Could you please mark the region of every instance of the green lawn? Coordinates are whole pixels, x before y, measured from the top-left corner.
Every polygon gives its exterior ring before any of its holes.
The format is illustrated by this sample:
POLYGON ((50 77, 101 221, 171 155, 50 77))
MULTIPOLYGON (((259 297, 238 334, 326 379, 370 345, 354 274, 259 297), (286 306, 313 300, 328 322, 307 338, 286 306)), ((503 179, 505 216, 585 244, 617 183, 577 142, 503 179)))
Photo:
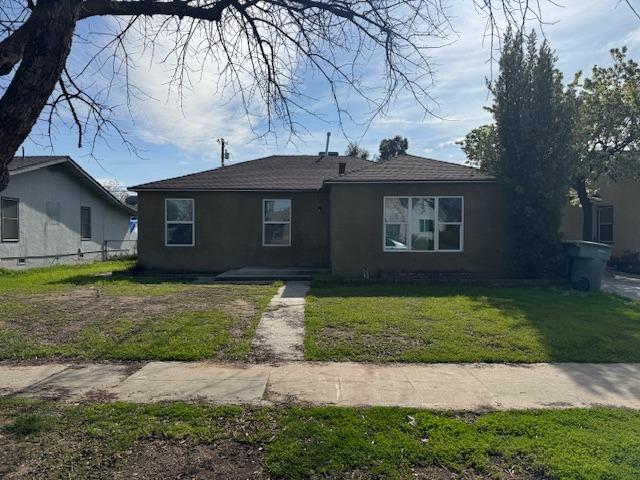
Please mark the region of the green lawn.
POLYGON ((308 360, 433 362, 640 362, 640 302, 633 302, 605 293, 584 294, 567 289, 550 287, 502 288, 467 286, 444 286, 344 283, 317 280, 311 288, 306 310, 305 356, 308 360))
POLYGON ((57 358, 113 359, 128 360, 189 360, 202 359, 241 360, 246 357, 261 314, 275 291, 275 285, 232 286, 228 285, 196 285, 186 282, 123 276, 98 276, 104 273, 130 268, 133 262, 116 261, 76 266, 64 266, 17 272, 0 271, 0 359, 57 358))
POLYGON ((479 415, 433 412, 413 409, 387 408, 360 409, 329 407, 256 408, 195 405, 178 403, 153 405, 115 404, 67 405, 15 398, 0 400, 0 477, 14 473, 17 478, 271 478, 294 479, 382 478, 387 479, 450 479, 457 473, 468 479, 634 479, 640 477, 640 412, 608 409, 498 412, 479 415))

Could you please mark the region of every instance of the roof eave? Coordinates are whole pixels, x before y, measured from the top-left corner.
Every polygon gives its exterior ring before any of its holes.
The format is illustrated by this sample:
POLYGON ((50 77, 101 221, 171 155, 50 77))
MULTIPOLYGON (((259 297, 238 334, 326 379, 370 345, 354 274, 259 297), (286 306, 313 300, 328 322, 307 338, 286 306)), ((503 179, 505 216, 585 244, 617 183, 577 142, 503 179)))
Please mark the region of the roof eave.
POLYGON ((59 158, 50 161, 28 166, 21 168, 19 167, 15 169, 9 171, 9 175, 15 175, 19 174, 26 173, 44 168, 71 161, 71 157, 62 157, 64 158, 59 158))
POLYGON ((64 164, 70 165, 79 175, 89 183, 112 203, 116 206, 123 209, 134 216, 137 212, 130 207, 119 200, 91 176, 78 164, 69 156, 64 157, 34 165, 10 171, 10 175, 22 174, 57 165, 64 164))
POLYGON ((128 190, 138 193, 141 192, 293 192, 297 193, 304 192, 318 192, 322 190, 322 186, 318 188, 269 188, 191 188, 169 187, 162 188, 156 187, 150 187, 146 188, 140 187, 129 187, 128 190))
POLYGON ((493 178, 480 178, 478 179, 440 179, 418 180, 383 179, 367 180, 329 180, 324 183, 327 184, 386 184, 405 183, 409 184, 414 183, 418 184, 423 183, 497 183, 497 179, 493 178))

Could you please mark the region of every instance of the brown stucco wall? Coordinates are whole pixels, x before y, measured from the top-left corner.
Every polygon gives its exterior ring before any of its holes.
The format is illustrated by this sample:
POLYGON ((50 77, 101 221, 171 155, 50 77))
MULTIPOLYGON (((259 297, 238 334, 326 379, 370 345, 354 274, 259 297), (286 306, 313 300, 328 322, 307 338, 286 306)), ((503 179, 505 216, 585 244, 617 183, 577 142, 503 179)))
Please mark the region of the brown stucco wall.
POLYGON ((139 192, 139 263, 142 268, 175 271, 214 272, 246 266, 304 266, 329 267, 329 200, 327 192, 291 193, 230 192, 139 192), (165 198, 193 198, 195 202, 195 247, 165 247, 165 198), (292 200, 292 246, 262 247, 262 201, 266 198, 288 198, 292 200))
POLYGON ((377 275, 383 272, 434 272, 469 273, 478 278, 498 278, 511 276, 511 265, 506 220, 504 193, 499 185, 494 183, 449 183, 445 184, 389 184, 385 185, 359 184, 331 185, 331 253, 333 273, 341 275, 360 275, 363 268, 367 268, 370 275, 377 275), (441 196, 452 195, 464 197, 464 252, 383 252, 383 197, 388 196, 404 196, 441 196))
MULTIPOLYGON (((599 191, 602 201, 594 202, 593 215, 593 240, 598 241, 597 206, 613 206, 614 211, 613 232, 613 255, 618 256, 630 251, 640 251, 640 183, 632 181, 623 181, 616 183, 604 179, 599 186, 599 191)), ((579 206, 567 205, 564 212, 561 230, 565 239, 569 240, 582 239, 582 232, 583 212, 579 206)))

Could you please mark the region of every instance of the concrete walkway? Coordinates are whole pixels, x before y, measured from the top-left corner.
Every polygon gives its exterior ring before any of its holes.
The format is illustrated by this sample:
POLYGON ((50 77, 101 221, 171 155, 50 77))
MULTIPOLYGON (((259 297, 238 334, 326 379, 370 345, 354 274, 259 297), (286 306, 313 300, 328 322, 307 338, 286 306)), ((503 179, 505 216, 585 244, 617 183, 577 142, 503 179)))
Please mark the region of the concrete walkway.
POLYGON ((640 409, 640 364, 543 364, 521 365, 487 364, 435 364, 429 365, 399 364, 377 365, 372 364, 291 362, 278 365, 257 364, 240 366, 208 363, 153 362, 142 365, 102 364, 70 365, 57 364, 26 366, 0 364, 0 392, 70 401, 127 401, 131 402, 196 401, 215 403, 266 405, 282 403, 325 404, 349 406, 404 406, 434 409, 485 410, 585 407, 599 405, 640 409))
POLYGON ((251 360, 266 362, 303 360, 304 323, 305 317, 305 297, 310 287, 310 283, 306 281, 291 281, 280 287, 277 293, 271 300, 267 308, 263 314, 252 343, 252 349, 250 355, 251 360))
POLYGON ((634 300, 640 300, 640 277, 632 275, 615 272, 610 273, 608 271, 606 275, 603 279, 602 290, 612 293, 634 300))

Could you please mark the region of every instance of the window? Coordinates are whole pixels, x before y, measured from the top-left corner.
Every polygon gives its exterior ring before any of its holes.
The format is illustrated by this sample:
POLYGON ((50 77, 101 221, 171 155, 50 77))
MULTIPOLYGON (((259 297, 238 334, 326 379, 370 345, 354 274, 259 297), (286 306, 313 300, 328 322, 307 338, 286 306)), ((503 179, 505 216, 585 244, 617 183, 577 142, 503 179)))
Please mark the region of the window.
POLYGON ((91 213, 91 207, 81 207, 81 240, 91 240, 92 236, 91 213))
POLYGON ((291 199, 265 199, 263 202, 263 246, 291 246, 291 199))
POLYGON ((194 199, 166 199, 165 206, 166 232, 166 246, 194 246, 195 242, 194 233, 194 199))
POLYGON ((613 243, 613 206, 603 206, 598 208, 598 240, 603 243, 613 243))
POLYGON ((459 252, 463 250, 463 197, 384 197, 384 251, 392 251, 459 252))
POLYGON ((1 236, 1 240, 4 242, 15 242, 19 241, 19 200, 10 198, 0 198, 1 236))

